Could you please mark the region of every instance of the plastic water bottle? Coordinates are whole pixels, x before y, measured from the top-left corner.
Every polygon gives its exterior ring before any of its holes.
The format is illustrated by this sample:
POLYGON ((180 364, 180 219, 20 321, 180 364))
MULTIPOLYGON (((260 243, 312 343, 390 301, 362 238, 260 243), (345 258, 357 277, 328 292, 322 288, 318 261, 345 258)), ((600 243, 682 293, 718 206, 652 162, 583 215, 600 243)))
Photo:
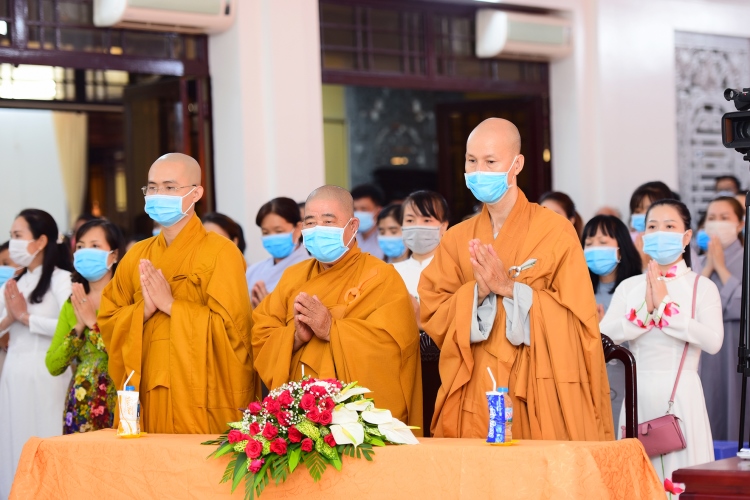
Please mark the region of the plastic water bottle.
POLYGON ((504 442, 509 444, 512 440, 513 405, 512 400, 506 387, 502 387, 498 389, 502 399, 502 406, 504 410, 504 442))

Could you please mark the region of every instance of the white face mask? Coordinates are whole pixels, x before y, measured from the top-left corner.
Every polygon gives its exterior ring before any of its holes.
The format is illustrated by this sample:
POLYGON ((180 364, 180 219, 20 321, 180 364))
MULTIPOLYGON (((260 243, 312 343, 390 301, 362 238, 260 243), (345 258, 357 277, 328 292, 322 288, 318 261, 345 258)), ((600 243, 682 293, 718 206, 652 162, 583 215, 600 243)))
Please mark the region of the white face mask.
POLYGON ((39 252, 39 250, 33 254, 29 253, 28 246, 32 240, 11 239, 9 243, 9 252, 11 260, 13 261, 22 267, 28 267, 33 261, 36 256, 39 252))
POLYGON ((724 248, 726 248, 738 239, 737 224, 727 221, 707 221, 705 224, 705 231, 709 236, 718 238, 724 248))

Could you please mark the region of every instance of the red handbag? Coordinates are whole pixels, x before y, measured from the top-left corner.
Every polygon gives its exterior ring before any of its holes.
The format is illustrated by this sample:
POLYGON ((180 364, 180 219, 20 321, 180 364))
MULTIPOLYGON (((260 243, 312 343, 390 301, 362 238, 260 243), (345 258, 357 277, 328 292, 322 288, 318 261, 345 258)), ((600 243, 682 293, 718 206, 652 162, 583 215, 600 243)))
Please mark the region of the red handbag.
MULTIPOLYGON (((678 384, 688 350, 689 345, 686 341, 674 386, 669 402, 667 413, 663 416, 638 424, 638 437, 648 456, 653 457, 685 449, 687 444, 679 424, 680 419, 671 413, 675 395, 678 384)), ((696 276, 693 293, 691 319, 695 319, 695 311, 697 291, 699 276, 696 276)))

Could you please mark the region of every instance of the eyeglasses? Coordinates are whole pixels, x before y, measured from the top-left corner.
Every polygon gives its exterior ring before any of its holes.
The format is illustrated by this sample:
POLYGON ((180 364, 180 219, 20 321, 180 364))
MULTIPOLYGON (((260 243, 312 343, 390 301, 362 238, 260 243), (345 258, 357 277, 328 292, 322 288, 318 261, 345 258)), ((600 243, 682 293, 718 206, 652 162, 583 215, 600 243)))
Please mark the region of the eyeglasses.
POLYGON ((180 190, 189 187, 197 187, 197 185, 189 185, 187 186, 169 186, 158 188, 154 186, 143 186, 141 189, 144 195, 156 195, 161 192, 168 195, 176 194, 180 190))

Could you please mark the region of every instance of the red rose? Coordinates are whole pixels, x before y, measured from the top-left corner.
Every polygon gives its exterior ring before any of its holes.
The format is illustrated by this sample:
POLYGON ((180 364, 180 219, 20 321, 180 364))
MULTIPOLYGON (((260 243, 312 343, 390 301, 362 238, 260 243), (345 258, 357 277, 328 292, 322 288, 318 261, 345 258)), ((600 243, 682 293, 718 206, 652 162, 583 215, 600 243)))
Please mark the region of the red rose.
POLYGON ((304 388, 308 387, 310 385, 316 381, 315 379, 310 378, 303 380, 301 383, 301 387, 304 388))
POLYGON ((243 433, 241 437, 240 441, 250 441, 248 440, 252 439, 252 436, 243 433))
POLYGON ((336 404, 333 400, 332 398, 328 397, 324 399, 321 402, 322 407, 326 410, 332 410, 335 408, 336 404))
POLYGON ((340 389, 342 388, 342 385, 340 381, 336 379, 332 378, 328 378, 330 379, 325 379, 325 381, 334 386, 340 389))
POLYGON ((271 414, 274 414, 280 411, 281 407, 278 401, 270 397, 264 398, 264 406, 267 412, 271 414))
POLYGON ((305 410, 309 410, 315 406, 315 397, 311 394, 304 394, 301 399, 300 403, 300 407, 305 410))
POLYGON ((331 447, 335 447, 336 445, 335 439, 334 438, 332 434, 328 434, 324 439, 325 443, 329 445, 331 447))
POLYGON ((332 412, 328 410, 324 411, 320 413, 318 424, 319 423, 326 426, 332 423, 332 412))
POLYGON ((319 423, 320 417, 320 412, 317 407, 314 407, 308 411, 306 415, 307 419, 315 423, 319 423))
POLYGON ((261 403, 257 401, 256 401, 249 404, 248 409, 252 415, 256 415, 259 414, 262 409, 261 403))
POLYGON ((312 451, 313 447, 313 443, 312 439, 308 438, 306 438, 302 440, 301 445, 301 450, 305 452, 309 452, 312 451))
POLYGON ((310 392, 320 397, 321 396, 325 395, 327 391, 324 387, 317 385, 310 387, 310 392))
POLYGON ((263 448, 262 444, 258 441, 254 439, 250 439, 248 443, 245 448, 245 452, 247 456, 254 459, 259 457, 261 455, 263 448))
POLYGON ((264 464, 264 460, 262 459, 255 459, 257 460, 252 460, 249 466, 248 470, 254 474, 258 473, 264 464))
POLYGON ((236 429, 234 429, 230 431, 228 435, 228 439, 229 443, 234 444, 241 441, 242 439, 242 432, 236 429))
POLYGON ((275 426, 274 427, 271 423, 267 422, 264 427, 262 435, 263 435, 263 437, 270 441, 278 435, 278 431, 275 426))
POLYGON ((277 419, 279 422, 279 424, 285 427, 289 426, 291 417, 289 413, 284 411, 280 411, 275 415, 277 419))
POLYGON ((283 391, 278 397, 277 399, 279 403, 282 407, 287 408, 291 406, 294 402, 294 400, 290 394, 288 390, 287 391, 283 391))
POLYGON ((260 433, 260 427, 258 423, 257 422, 253 422, 249 427, 249 431, 252 436, 254 436, 260 433))
POLYGON ((286 454, 287 450, 287 443, 285 439, 281 438, 277 438, 271 442, 270 446, 270 450, 278 455, 282 455, 286 454))
POLYGON ((293 427, 290 427, 288 431, 288 435, 289 441, 293 443, 297 443, 301 441, 302 439, 302 434, 296 427, 292 426, 293 427))

